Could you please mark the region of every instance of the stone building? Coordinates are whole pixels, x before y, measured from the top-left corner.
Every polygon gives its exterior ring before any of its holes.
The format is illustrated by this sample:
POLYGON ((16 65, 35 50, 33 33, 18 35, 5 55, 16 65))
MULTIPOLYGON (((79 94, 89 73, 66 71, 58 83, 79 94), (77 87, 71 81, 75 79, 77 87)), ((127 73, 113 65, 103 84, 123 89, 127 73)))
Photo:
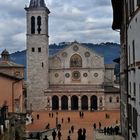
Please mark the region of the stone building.
POLYGON ((48 16, 50 12, 46 6, 44 0, 31 0, 29 7, 26 7, 25 9, 27 13, 27 89, 28 109, 31 110, 94 110, 115 109, 119 109, 120 106, 119 101, 120 100, 119 89, 114 87, 114 65, 105 65, 103 56, 77 42, 74 42, 70 44, 64 49, 52 56, 49 56, 48 51, 49 38, 48 33, 48 16))
POLYGON ((10 60, 10 56, 8 52, 9 51, 4 50, 1 55, 2 55, 0 62, 0 106, 7 105, 8 107, 8 111, 11 112, 21 112, 25 111, 24 100, 23 90, 24 72, 24 66, 22 65, 17 64, 11 61, 10 60))
POLYGON ((122 134, 126 140, 139 140, 140 138, 140 57, 139 53, 140 47, 140 38, 139 40, 140 32, 140 1, 138 0, 123 0, 125 1, 119 0, 112 0, 114 16, 113 27, 114 30, 118 29, 119 31, 120 29, 121 49, 121 55, 120 59, 121 75, 120 79, 121 81, 121 120, 122 134))

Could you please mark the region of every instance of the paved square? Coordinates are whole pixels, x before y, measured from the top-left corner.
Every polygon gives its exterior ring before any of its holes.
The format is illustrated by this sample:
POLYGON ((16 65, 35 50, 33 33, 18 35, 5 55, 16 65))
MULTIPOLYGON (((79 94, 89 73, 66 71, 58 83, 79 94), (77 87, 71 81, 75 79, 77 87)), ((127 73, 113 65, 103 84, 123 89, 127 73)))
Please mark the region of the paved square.
MULTIPOLYGON (((58 123, 61 123, 61 130, 62 136, 61 140, 67 140, 68 132, 73 124, 74 128, 74 133, 71 134, 71 139, 73 140, 77 140, 77 132, 79 128, 85 128, 86 130, 86 139, 89 140, 93 140, 93 124, 96 123, 98 128, 99 127, 98 125, 100 121, 103 129, 104 126, 112 126, 116 125, 116 120, 117 120, 119 124, 120 120, 120 113, 118 109, 117 111, 113 111, 89 112, 84 112, 84 117, 82 118, 81 119, 78 111, 64 112, 58 112, 58 123), (109 118, 107 120, 106 115, 107 113, 109 116, 109 118), (70 123, 68 123, 68 117, 70 117, 70 123), (62 118, 64 119, 63 124, 62 122, 62 118)), ((46 126, 49 122, 50 126, 50 128, 55 128, 56 126, 56 112, 53 112, 54 116, 53 114, 53 118, 51 117, 49 117, 49 113, 52 113, 52 112, 34 112, 32 113, 34 120, 33 124, 28 125, 26 128, 27 131, 37 131, 44 130, 46 126), (37 120, 37 114, 39 114, 39 120, 37 120)))

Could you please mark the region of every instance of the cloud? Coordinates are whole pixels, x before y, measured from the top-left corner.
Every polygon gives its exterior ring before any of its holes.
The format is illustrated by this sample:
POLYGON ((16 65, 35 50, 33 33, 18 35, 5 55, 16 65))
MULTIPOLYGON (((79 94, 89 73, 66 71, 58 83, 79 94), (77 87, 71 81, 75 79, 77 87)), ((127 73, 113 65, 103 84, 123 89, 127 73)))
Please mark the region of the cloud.
MULTIPOLYGON (((47 0, 46 3, 47 7, 49 8, 51 12, 49 16, 49 29, 50 43, 57 43, 65 41, 72 41, 76 40, 80 42, 87 42, 96 43, 112 41, 113 42, 119 42, 119 33, 115 32, 111 30, 112 18, 112 13, 111 2, 107 0, 73 0, 69 1, 65 0, 47 0)), ((5 48, 11 52, 22 50, 26 48, 25 44, 26 40, 26 13, 24 9, 25 5, 29 5, 29 0, 15 0, 17 1, 10 0, 6 0, 2 1, 2 0, 0 2, 0 10, 1 8, 0 17, 0 52, 5 48)))

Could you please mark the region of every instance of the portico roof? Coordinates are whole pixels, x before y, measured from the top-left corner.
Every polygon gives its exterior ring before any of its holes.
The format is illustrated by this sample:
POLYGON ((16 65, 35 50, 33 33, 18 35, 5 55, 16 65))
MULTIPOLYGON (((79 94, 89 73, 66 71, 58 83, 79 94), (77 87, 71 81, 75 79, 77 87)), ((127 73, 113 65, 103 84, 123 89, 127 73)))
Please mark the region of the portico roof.
POLYGON ((49 88, 44 91, 44 93, 94 93, 92 92, 96 93, 100 92, 104 92, 104 89, 102 85, 62 85, 64 86, 60 85, 51 85, 49 88))

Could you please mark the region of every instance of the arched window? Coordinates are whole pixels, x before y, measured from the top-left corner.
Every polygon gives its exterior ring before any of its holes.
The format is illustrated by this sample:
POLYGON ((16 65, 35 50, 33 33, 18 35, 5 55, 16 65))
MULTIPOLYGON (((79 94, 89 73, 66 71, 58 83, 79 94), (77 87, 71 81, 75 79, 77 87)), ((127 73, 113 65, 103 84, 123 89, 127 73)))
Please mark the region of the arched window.
POLYGON ((82 59, 80 55, 76 54, 75 54, 71 56, 70 63, 70 67, 82 67, 82 59))
POLYGON ((109 97, 109 102, 112 103, 112 97, 109 97))
POLYGON ((35 17, 33 15, 31 18, 31 34, 35 34, 35 17))
POLYGON ((37 29, 39 35, 41 31, 41 16, 38 16, 37 18, 37 22, 38 28, 37 29))
POLYGON ((99 98, 100 103, 102 103, 102 97, 99 98))
POLYGON ((117 104, 119 101, 119 97, 117 97, 116 100, 117 104))

